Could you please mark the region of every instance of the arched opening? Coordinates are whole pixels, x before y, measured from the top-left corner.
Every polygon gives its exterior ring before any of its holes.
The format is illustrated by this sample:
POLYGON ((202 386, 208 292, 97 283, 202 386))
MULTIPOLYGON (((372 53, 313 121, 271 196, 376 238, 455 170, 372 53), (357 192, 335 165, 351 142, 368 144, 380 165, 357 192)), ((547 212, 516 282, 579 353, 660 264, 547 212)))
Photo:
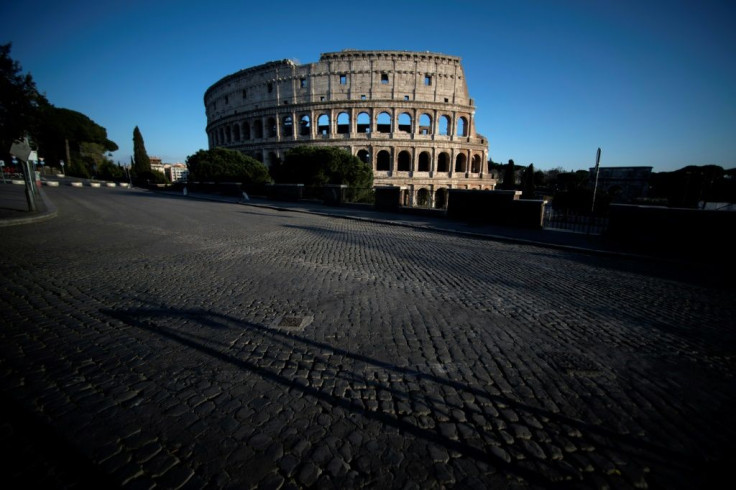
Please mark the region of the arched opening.
POLYGON ((419 124, 418 133, 423 135, 427 135, 432 134, 431 126, 432 124, 432 117, 428 114, 425 113, 420 116, 419 120, 419 124))
POLYGON ((276 137, 277 133, 276 120, 272 117, 267 119, 267 133, 269 138, 273 138, 276 137))
POLYGON ((236 141, 240 141, 240 125, 236 123, 233 127, 233 140, 236 141))
POLYGON ((370 116, 367 112, 362 112, 358 114, 357 121, 357 133, 370 133, 370 116))
POLYGON ((412 121, 412 116, 408 113, 405 112, 400 114, 398 122, 398 126, 399 132, 411 133, 412 121))
POLYGON ((255 159, 263 163, 263 153, 261 152, 255 152, 253 156, 255 159))
POLYGON ((367 149, 362 149, 358 151, 357 156, 362 162, 366 163, 370 163, 370 154, 367 149))
POLYGON ((455 172, 463 173, 466 172, 467 156, 463 153, 461 153, 457 155, 456 159, 455 168, 455 172))
POLYGON ((311 132, 311 125, 310 116, 305 114, 300 117, 299 124, 299 136, 310 136, 311 132))
POLYGON ((440 117, 439 126, 439 135, 445 135, 445 136, 450 134, 450 119, 448 116, 444 115, 440 117))
POLYGON ((398 171, 407 171, 407 172, 411 170, 411 155, 409 151, 404 150, 399 153, 398 158, 398 171))
POLYGON ((275 152, 269 152, 268 155, 268 161, 266 162, 268 167, 271 168, 277 165, 278 163, 278 158, 275 152))
POLYGON ((251 138, 251 128, 249 123, 248 122, 244 122, 243 127, 243 140, 250 140, 251 138))
POLYGON ((440 209, 447 207, 447 190, 444 188, 439 188, 435 193, 435 198, 434 207, 440 209))
POLYGON ((288 115, 282 118, 282 127, 283 137, 293 137, 294 133, 293 123, 293 119, 291 115, 288 115))
POLYGON ((480 173, 481 169, 481 156, 477 154, 475 154, 472 159, 471 170, 472 173, 480 173))
POLYGON ((350 117, 347 112, 343 112, 338 115, 337 120, 337 134, 349 134, 350 130, 350 117))
POLYGON ((382 150, 377 153, 376 171, 389 171, 391 166, 391 158, 390 153, 386 150, 382 150))
POLYGON ((253 126, 254 138, 257 139, 262 139, 263 137, 263 131, 262 122, 261 120, 257 120, 253 122, 253 126))
POLYGON ((443 152, 439 154, 438 158, 437 171, 440 172, 449 172, 449 160, 450 162, 449 154, 445 152, 443 152))
POLYGON ((428 207, 430 203, 430 193, 428 189, 424 188, 418 190, 417 195, 417 206, 422 207, 428 207))
POLYGON ((461 136, 464 137, 468 135, 467 132, 467 119, 464 117, 460 117, 457 122, 457 136, 461 136))
POLYGON ((225 135, 226 143, 230 143, 231 141, 231 130, 230 126, 227 126, 225 129, 225 135))
POLYGON ((391 115, 387 112, 383 112, 378 115, 377 120, 377 132, 382 133, 391 133, 391 115))
POLYGON ((430 172, 430 154, 425 151, 420 153, 419 157, 418 166, 418 172, 430 172))
POLYGON ((329 134, 329 117, 327 114, 323 114, 318 117, 318 126, 317 130, 319 135, 325 136, 329 134))

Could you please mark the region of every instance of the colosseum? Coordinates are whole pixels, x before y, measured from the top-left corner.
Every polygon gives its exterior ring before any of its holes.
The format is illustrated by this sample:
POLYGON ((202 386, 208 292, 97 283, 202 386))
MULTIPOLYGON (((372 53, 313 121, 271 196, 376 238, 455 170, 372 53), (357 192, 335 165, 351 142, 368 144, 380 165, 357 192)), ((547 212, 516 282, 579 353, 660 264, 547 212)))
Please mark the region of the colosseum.
POLYGON ((448 189, 493 189, 496 183, 488 171, 488 146, 486 138, 476 133, 474 120, 475 110, 473 99, 469 96, 460 57, 427 52, 346 50, 322 54, 317 63, 299 64, 291 60, 274 61, 239 71, 223 78, 208 88, 204 96, 209 147, 224 147, 239 150, 269 165, 282 159, 288 150, 298 145, 328 145, 344 148, 374 167, 374 186, 400 186, 403 205, 445 208, 448 189))

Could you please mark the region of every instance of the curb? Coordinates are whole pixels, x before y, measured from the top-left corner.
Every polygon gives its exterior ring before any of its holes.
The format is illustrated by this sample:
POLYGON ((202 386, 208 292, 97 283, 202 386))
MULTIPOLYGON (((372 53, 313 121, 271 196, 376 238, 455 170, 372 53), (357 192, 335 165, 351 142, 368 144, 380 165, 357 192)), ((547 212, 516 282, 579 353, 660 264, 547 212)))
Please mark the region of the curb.
POLYGON ((58 216, 58 211, 55 205, 46 196, 42 189, 39 189, 40 196, 46 208, 46 211, 34 214, 30 216, 18 218, 12 218, 0 220, 0 227, 4 227, 27 224, 43 222, 44 221, 49 220, 58 216))

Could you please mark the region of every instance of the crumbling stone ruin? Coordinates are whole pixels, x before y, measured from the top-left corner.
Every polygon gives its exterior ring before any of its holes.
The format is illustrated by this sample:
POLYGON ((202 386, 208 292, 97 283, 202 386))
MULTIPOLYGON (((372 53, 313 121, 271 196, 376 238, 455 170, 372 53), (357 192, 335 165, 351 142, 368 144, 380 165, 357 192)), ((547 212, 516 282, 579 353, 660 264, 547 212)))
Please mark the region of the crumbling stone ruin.
POLYGON ((290 148, 301 145, 328 145, 344 148, 373 166, 375 186, 401 186, 404 204, 441 208, 446 206, 448 189, 493 189, 496 183, 488 171, 488 144, 486 138, 475 132, 475 106, 469 95, 460 58, 429 52, 345 50, 322 54, 317 63, 299 64, 291 60, 273 61, 228 75, 209 87, 204 96, 209 146, 237 149, 269 165, 281 159, 290 148))

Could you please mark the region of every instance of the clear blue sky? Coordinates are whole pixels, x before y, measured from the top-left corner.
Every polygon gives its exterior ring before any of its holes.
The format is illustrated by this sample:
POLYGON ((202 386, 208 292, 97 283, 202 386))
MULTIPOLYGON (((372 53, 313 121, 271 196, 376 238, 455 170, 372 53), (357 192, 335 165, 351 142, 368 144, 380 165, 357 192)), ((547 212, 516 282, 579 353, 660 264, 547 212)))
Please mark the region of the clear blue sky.
POLYGON ((108 131, 108 136, 121 147, 112 158, 125 164, 131 159, 133 127, 140 127, 148 153, 173 164, 207 146, 203 97, 206 88, 224 76, 264 62, 289 58, 302 63, 316 62, 321 53, 347 49, 387 49, 437 52, 461 57, 471 95, 476 103, 476 130, 488 138, 491 159, 501 163, 513 158, 517 165, 534 164, 536 169, 586 169, 594 164, 596 149, 602 148, 601 166, 653 166, 655 171, 671 171, 687 165, 717 164, 725 168, 736 168, 736 3, 732 0, 608 0, 336 1, 176 1, 172 0, 46 1, 4 1, 0 7, 0 43, 12 42, 11 56, 31 75, 52 104, 84 113, 108 131))

